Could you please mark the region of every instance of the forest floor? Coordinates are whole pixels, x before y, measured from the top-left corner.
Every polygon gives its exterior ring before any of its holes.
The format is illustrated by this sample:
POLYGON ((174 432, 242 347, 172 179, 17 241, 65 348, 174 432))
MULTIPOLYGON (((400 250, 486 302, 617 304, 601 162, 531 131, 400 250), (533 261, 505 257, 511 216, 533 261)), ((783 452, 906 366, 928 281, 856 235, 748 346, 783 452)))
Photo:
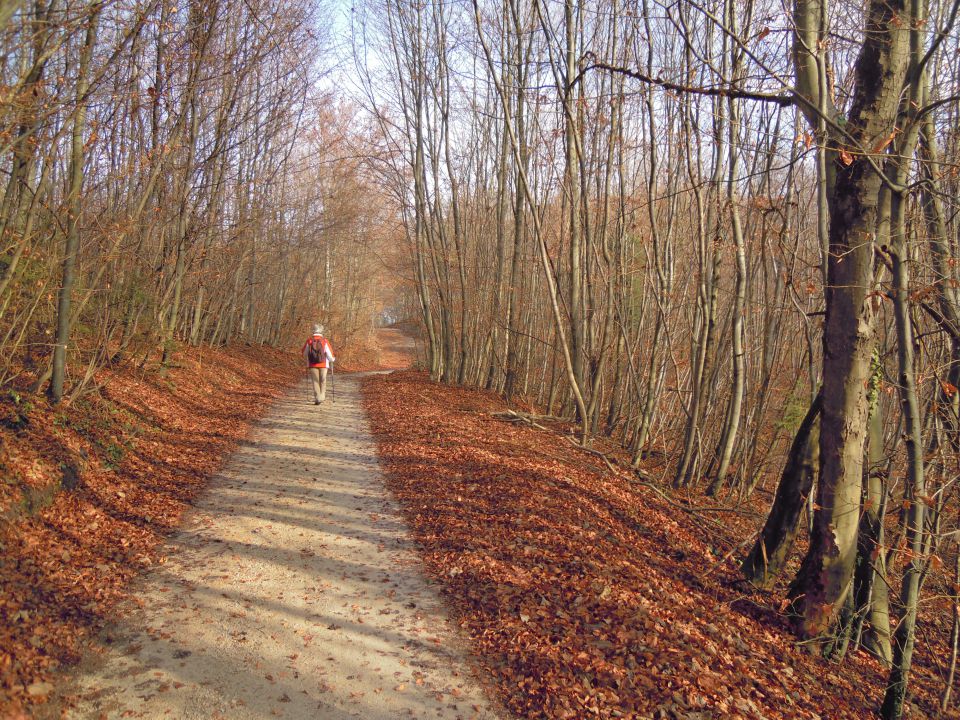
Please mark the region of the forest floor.
MULTIPOLYGON (((842 719, 874 717, 883 695, 887 671, 864 651, 849 654, 841 665, 814 656, 799 643, 781 609, 785 607, 783 582, 772 592, 760 592, 742 580, 737 564, 754 539, 771 501, 768 493, 741 507, 692 493, 688 496, 639 479, 609 447, 612 469, 598 456, 574 446, 569 427, 543 421, 546 430, 494 417, 507 408, 495 394, 436 385, 423 373, 405 372, 366 379, 363 393, 390 491, 398 498, 431 575, 441 583, 460 624, 467 630, 487 676, 495 679, 501 702, 523 718, 842 719)), ((949 656, 950 609, 934 589, 928 589, 906 718, 960 717, 955 709, 940 715, 937 705, 949 656)))

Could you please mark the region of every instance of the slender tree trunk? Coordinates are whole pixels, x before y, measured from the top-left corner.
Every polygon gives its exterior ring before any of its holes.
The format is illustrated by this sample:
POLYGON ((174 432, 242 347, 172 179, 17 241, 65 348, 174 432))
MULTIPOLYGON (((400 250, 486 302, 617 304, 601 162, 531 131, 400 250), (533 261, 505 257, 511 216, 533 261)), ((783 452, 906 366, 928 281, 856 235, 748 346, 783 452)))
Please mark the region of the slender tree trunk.
MULTIPOLYGON (((570 352, 572 359, 572 371, 577 387, 586 388, 585 371, 585 356, 586 358, 583 277, 583 248, 581 228, 581 205, 578 142, 578 111, 573 86, 565 89, 563 101, 564 105, 565 195, 568 213, 567 221, 569 236, 569 284, 570 352)), ((565 48, 564 75, 568 80, 577 74, 577 22, 578 4, 571 0, 565 0, 564 7, 565 48)), ((589 422, 584 416, 582 422, 589 422)))
POLYGON ((89 70, 96 38, 99 15, 98 9, 89 17, 84 43, 80 53, 77 69, 76 102, 77 106, 71 138, 71 149, 67 201, 68 213, 61 285, 58 295, 56 330, 51 379, 48 393, 52 402, 59 403, 63 396, 66 370, 66 355, 71 331, 71 306, 76 264, 80 241, 81 190, 84 176, 84 133, 86 125, 87 94, 89 89, 89 70))
MULTIPOLYGON (((923 448, 923 419, 917 387, 910 281, 911 260, 907 238, 906 193, 895 190, 892 194, 890 252, 892 264, 894 314, 897 339, 900 401, 905 431, 903 435, 906 452, 906 485, 905 492, 907 565, 903 575, 900 595, 903 611, 893 637, 893 662, 881 711, 884 720, 897 720, 902 716, 908 681, 912 666, 921 578, 924 572, 927 544, 924 524, 927 499, 923 448)), ((911 24, 910 41, 910 85, 900 125, 907 128, 894 143, 894 159, 890 163, 892 178, 900 188, 907 183, 910 172, 907 161, 915 154, 920 128, 915 109, 922 99, 925 74, 919 63, 925 49, 920 28, 911 24)), ((910 13, 915 18, 926 18, 926 0, 909 0, 910 13)))
POLYGON ((787 563, 800 525, 800 518, 812 488, 817 468, 819 445, 819 418, 824 400, 820 392, 808 410, 795 436, 781 477, 770 513, 756 542, 741 565, 741 569, 746 578, 759 587, 770 588, 787 563))
POLYGON ((854 579, 856 622, 852 635, 858 641, 863 627, 863 645, 888 667, 892 660, 887 577, 883 519, 886 506, 886 458, 883 445, 883 417, 881 412, 880 391, 883 370, 879 358, 879 353, 875 353, 869 393, 870 412, 868 430, 868 463, 864 473, 863 507, 858 538, 858 556, 854 579))
POLYGON ((960 545, 958 545, 954 564, 953 581, 955 590, 951 599, 952 624, 950 638, 950 655, 949 666, 940 705, 943 712, 947 711, 950 705, 953 686, 955 680, 958 661, 958 654, 960 654, 960 593, 955 589, 960 587, 960 545))
MULTIPOLYGON (((739 103, 732 98, 728 98, 728 163, 727 202, 729 206, 732 238, 734 242, 736 262, 736 273, 732 327, 732 381, 731 394, 718 453, 719 461, 715 477, 708 489, 707 495, 715 495, 725 481, 730 465, 739 428, 744 396, 745 375, 744 322, 747 274, 746 251, 739 205, 738 183, 740 110, 739 103)), ((727 27, 736 35, 736 3, 732 0, 727 0, 727 27)), ((735 78, 739 75, 738 60, 739 48, 731 42, 733 56, 732 73, 735 78)))

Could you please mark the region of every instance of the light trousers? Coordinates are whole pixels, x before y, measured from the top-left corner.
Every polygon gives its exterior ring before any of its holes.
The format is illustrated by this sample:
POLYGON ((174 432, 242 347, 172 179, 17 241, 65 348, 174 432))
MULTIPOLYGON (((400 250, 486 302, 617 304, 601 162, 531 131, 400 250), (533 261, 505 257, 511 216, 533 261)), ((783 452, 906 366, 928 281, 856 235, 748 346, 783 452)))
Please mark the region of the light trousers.
POLYGON ((310 367, 309 371, 312 381, 315 402, 323 402, 325 399, 327 368, 318 368, 310 367))

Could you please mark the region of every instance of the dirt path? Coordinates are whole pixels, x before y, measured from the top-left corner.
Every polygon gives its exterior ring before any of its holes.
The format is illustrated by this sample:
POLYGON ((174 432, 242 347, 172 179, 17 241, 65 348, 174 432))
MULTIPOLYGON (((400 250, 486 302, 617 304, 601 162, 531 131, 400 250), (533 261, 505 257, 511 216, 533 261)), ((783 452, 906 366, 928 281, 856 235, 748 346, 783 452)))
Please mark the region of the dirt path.
POLYGON ((247 445, 236 453, 177 535, 171 539, 168 561, 144 580, 133 603, 104 637, 110 649, 86 663, 74 689, 82 697, 73 718, 293 718, 392 720, 398 718, 496 718, 466 666, 463 647, 445 614, 436 589, 421 573, 420 564, 395 506, 384 489, 367 423, 359 403, 358 378, 343 375, 336 380, 335 401, 314 408, 305 385, 280 402, 247 445))
POLYGON ((410 367, 414 361, 416 354, 415 341, 411 336, 402 330, 395 328, 381 328, 376 331, 377 340, 380 347, 380 361, 384 366, 393 369, 402 369, 410 367))

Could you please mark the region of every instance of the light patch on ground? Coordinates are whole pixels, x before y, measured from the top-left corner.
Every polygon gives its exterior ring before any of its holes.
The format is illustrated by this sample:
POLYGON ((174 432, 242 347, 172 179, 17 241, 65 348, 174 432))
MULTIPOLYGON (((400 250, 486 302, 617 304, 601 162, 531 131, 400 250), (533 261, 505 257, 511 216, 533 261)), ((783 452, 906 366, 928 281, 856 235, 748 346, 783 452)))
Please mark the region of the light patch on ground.
POLYGON ((372 440, 359 401, 356 376, 336 377, 335 399, 315 408, 305 384, 278 404, 247 445, 238 451, 170 542, 167 563, 144 579, 136 600, 104 635, 108 649, 87 661, 74 689, 80 699, 70 718, 304 718, 385 720, 404 717, 493 719, 504 714, 491 708, 470 672, 458 634, 446 616, 435 587, 426 579, 396 507, 384 489, 372 440))

